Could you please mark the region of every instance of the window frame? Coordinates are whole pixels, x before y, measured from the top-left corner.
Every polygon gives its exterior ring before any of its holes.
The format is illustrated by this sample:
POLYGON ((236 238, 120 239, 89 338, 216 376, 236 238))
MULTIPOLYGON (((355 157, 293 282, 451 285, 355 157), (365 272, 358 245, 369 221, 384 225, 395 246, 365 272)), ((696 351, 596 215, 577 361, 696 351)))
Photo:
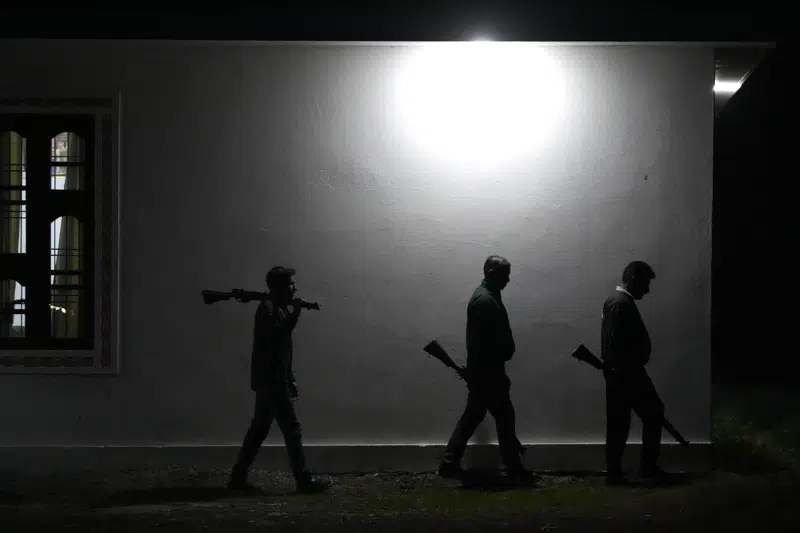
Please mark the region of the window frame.
POLYGON ((120 300, 119 296, 120 248, 120 194, 121 92, 91 97, 18 97, 0 94, 0 115, 56 115, 89 115, 93 117, 96 135, 93 159, 95 182, 93 202, 95 219, 93 260, 94 266, 93 294, 94 328, 92 347, 87 349, 0 349, 0 374, 118 374, 120 366, 120 300))

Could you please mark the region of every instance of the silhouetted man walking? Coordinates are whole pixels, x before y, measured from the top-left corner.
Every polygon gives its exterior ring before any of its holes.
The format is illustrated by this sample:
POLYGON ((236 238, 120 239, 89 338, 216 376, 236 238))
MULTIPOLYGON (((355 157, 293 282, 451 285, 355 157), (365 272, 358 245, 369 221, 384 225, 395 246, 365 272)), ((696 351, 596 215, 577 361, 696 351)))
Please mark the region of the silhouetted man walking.
POLYGON ((649 293, 651 280, 655 278, 655 272, 646 262, 634 261, 625 268, 622 277, 622 283, 603 304, 601 335, 601 356, 608 367, 604 372, 606 383, 606 444, 607 484, 612 485, 628 485, 622 469, 623 454, 630 428, 632 409, 640 418, 643 425, 640 476, 649 481, 661 481, 665 474, 658 466, 664 406, 645 368, 651 356, 651 340, 635 302, 649 293))
POLYGON ((247 481, 247 473, 271 427, 273 420, 277 421, 284 438, 292 470, 299 492, 321 492, 329 485, 325 482, 313 479, 306 469, 302 443, 301 427, 297 417, 294 402, 298 395, 295 378, 292 369, 293 348, 292 343, 292 332, 298 321, 302 307, 294 297, 296 290, 294 279, 295 269, 276 266, 267 273, 266 281, 269 291, 269 298, 261 302, 256 311, 253 348, 251 362, 251 388, 256 394, 254 415, 242 445, 228 485, 231 489, 246 490, 258 490, 247 481), (292 311, 288 312, 288 306, 292 306, 292 311))
POLYGON ((501 298, 501 292, 510 281, 510 263, 504 258, 494 255, 487 258, 483 267, 484 279, 474 292, 467 306, 466 342, 467 346, 467 382, 469 389, 466 407, 447 445, 443 462, 439 465, 438 474, 444 477, 457 477, 463 474, 460 463, 468 442, 489 411, 495 419, 499 447, 504 465, 509 475, 516 478, 532 479, 534 475, 524 469, 515 430, 515 412, 510 396, 510 380, 505 371, 505 363, 511 359, 515 352, 515 345, 507 313, 501 298))

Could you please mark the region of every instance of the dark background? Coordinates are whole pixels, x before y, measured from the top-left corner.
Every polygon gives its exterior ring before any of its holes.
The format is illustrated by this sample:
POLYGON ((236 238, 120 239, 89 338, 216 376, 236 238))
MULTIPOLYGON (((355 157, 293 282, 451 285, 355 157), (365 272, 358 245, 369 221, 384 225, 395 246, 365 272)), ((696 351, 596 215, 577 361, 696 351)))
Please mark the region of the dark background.
POLYGON ((792 329, 795 325, 793 269, 797 261, 791 259, 797 240, 798 214, 790 191, 798 173, 796 165, 790 164, 790 150, 799 150, 796 106, 788 98, 790 65, 796 62, 796 53, 779 46, 758 67, 715 120, 713 221, 712 232, 712 364, 717 382, 799 383, 798 374, 792 371, 796 355, 792 329))
POLYGON ((795 105, 788 100, 788 76, 798 57, 784 37, 788 11, 777 11, 767 2, 731 6, 697 3, 683 7, 664 2, 614 3, 585 3, 562 1, 542 8, 528 2, 526 8, 494 2, 425 3, 413 9, 395 2, 376 0, 366 4, 351 3, 344 5, 292 3, 293 8, 243 8, 234 2, 201 4, 192 3, 192 8, 172 7, 163 2, 159 8, 49 6, 28 2, 22 7, 0 7, 0 37, 214 39, 333 40, 462 40, 484 35, 498 40, 772 42, 777 44, 715 119, 713 224, 712 361, 715 382, 800 383, 800 374, 791 372, 795 355, 793 342, 794 264, 791 256, 796 243, 797 213, 790 191, 798 173, 788 155, 800 149, 795 105))

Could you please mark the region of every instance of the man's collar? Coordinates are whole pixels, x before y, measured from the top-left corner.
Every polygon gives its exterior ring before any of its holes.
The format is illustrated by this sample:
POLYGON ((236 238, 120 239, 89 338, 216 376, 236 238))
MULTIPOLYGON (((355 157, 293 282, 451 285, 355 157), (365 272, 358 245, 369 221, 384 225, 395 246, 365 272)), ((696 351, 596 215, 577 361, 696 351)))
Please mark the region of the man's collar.
POLYGON ((633 298, 633 295, 621 286, 617 286, 616 289, 617 291, 622 292, 633 298))
POLYGON ((499 290, 493 289, 488 286, 488 283, 486 279, 481 280, 481 287, 485 288, 489 293, 498 298, 500 298, 501 294, 499 290))

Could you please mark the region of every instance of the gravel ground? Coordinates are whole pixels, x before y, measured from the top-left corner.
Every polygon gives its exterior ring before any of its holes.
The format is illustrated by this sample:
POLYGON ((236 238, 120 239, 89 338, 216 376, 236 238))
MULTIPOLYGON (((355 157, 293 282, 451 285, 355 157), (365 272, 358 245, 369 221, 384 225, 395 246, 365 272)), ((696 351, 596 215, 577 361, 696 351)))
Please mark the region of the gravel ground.
POLYGON ((678 528, 704 532, 720 528, 730 531, 800 531, 800 516, 795 507, 800 498, 800 474, 794 470, 747 476, 717 471, 701 477, 680 476, 672 486, 657 488, 606 488, 599 476, 546 475, 536 487, 511 487, 496 476, 479 475, 470 483, 443 480, 430 473, 393 473, 329 476, 333 484, 327 495, 296 495, 291 478, 285 473, 258 471, 251 478, 265 490, 263 495, 240 496, 223 489, 228 472, 166 469, 104 472, 79 472, 69 475, 0 473, 0 532, 43 530, 51 531, 112 531, 119 533, 156 529, 160 531, 362 531, 493 531, 674 531, 678 528))

